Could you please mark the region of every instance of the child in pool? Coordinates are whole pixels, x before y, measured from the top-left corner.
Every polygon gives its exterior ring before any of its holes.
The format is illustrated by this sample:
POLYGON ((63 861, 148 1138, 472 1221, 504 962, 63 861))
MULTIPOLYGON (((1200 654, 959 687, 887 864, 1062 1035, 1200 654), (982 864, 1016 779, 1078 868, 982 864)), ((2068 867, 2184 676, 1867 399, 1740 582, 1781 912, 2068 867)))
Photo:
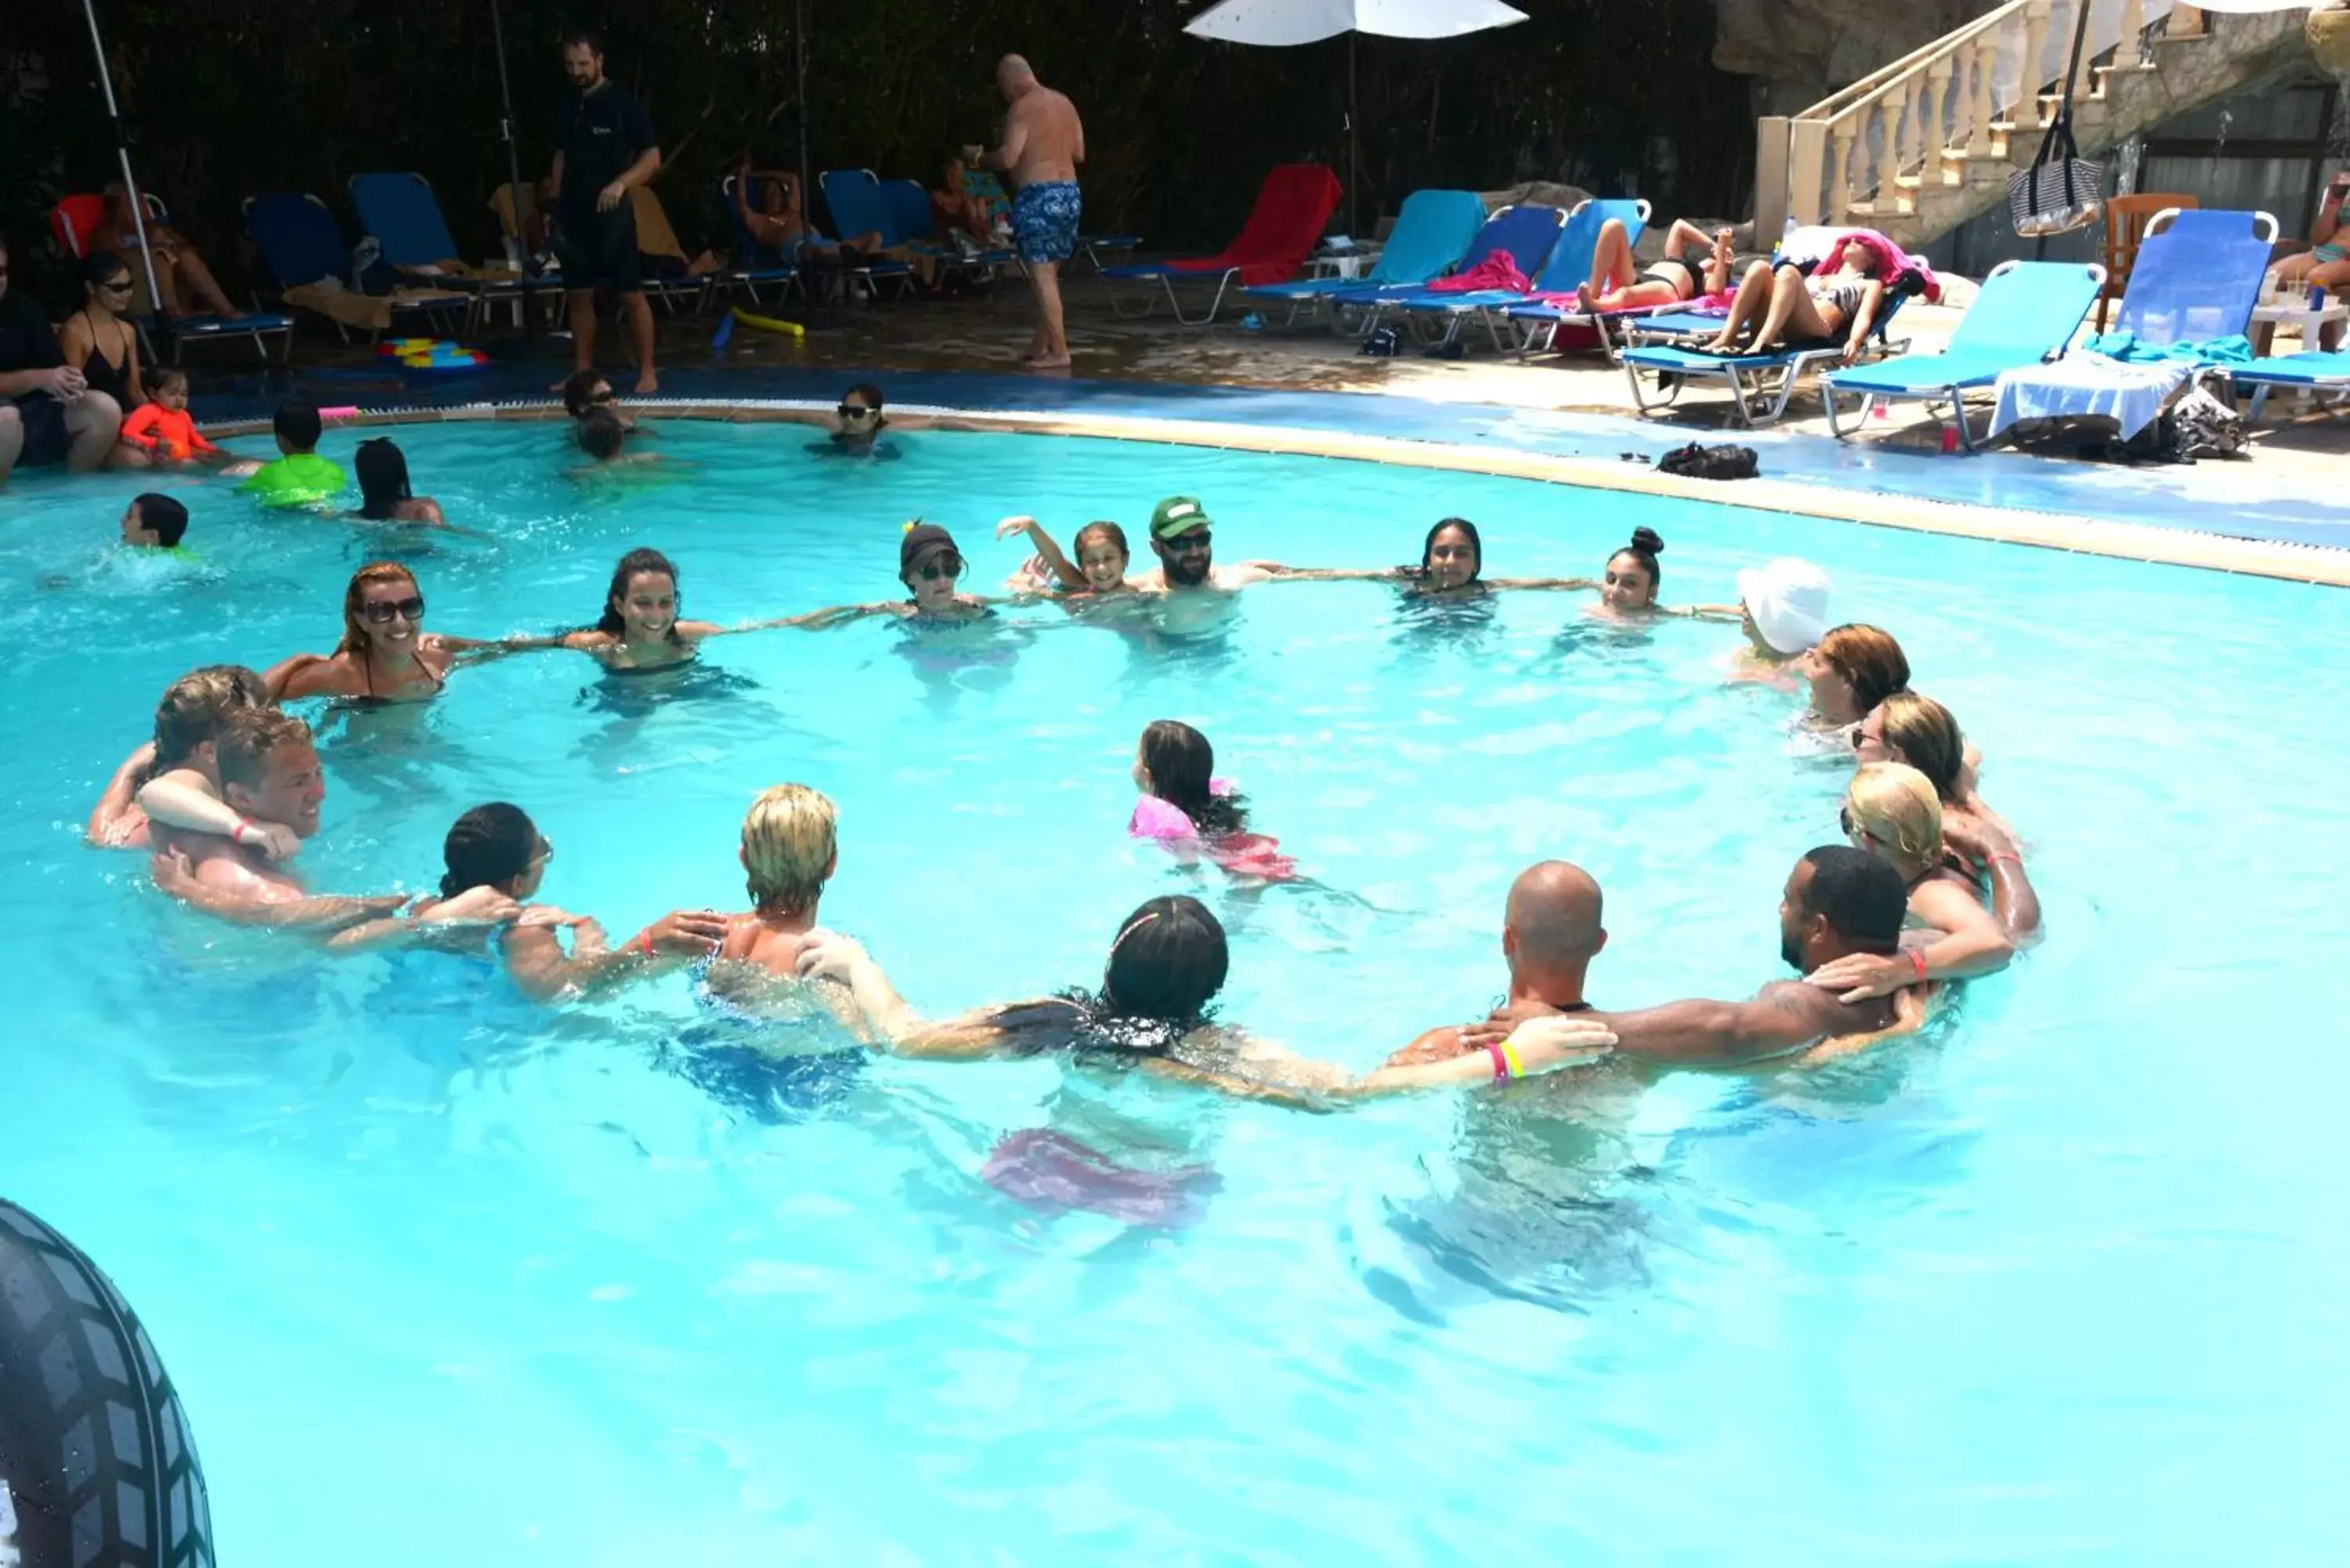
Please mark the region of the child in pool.
POLYGON ((185 505, 175 499, 149 492, 134 497, 120 521, 121 538, 127 546, 176 551, 181 545, 189 521, 185 505))
POLYGON ((998 540, 1024 533, 1036 548, 1036 553, 1006 580, 1007 589, 1024 593, 1113 594, 1129 592, 1126 577, 1131 553, 1122 530, 1115 522, 1095 521, 1079 529, 1074 542, 1077 558, 1074 566, 1035 518, 1024 515, 1004 518, 996 528, 998 540))
POLYGON ((1139 740, 1132 777, 1141 794, 1128 824, 1131 836, 1159 840, 1187 859, 1199 851, 1228 872, 1270 882, 1295 880, 1295 862, 1281 853, 1276 839, 1248 831, 1246 804, 1230 781, 1212 776, 1213 752, 1205 736, 1186 723, 1163 720, 1149 724, 1139 740))
POLYGON ((231 462, 231 455, 200 434, 188 410, 189 381, 185 372, 172 368, 158 373, 147 402, 126 418, 120 432, 120 440, 145 452, 156 466, 231 462))
POLYGON ((247 817, 226 803, 215 760, 214 738, 224 716, 234 710, 271 707, 263 676, 242 666, 210 666, 190 673, 168 690, 158 710, 152 771, 135 792, 136 805, 150 822, 187 831, 222 836, 234 843, 256 847, 270 860, 282 861, 298 851, 302 839, 286 825, 247 817))

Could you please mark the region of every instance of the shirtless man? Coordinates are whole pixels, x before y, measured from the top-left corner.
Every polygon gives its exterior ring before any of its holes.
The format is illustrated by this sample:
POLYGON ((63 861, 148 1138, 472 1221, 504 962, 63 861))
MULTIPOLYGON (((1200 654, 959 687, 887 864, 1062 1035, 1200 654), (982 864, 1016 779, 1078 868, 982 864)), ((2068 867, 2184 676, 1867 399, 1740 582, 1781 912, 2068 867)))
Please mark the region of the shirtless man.
MULTIPOLYGON (((1511 991, 1505 1002, 1482 1023, 1430 1030, 1390 1061, 1404 1065, 1498 1046, 1515 1033, 1541 1041, 1547 1018, 1600 1022, 1617 1035, 1615 1052, 1687 1065, 1734 1066, 1793 1054, 1829 1038, 1872 1036, 1915 1027, 1915 993, 1850 1003, 1803 981, 1774 981, 1748 1002, 1690 1000, 1633 1012, 1595 1012, 1583 995, 1586 969, 1605 943, 1599 888, 1588 875, 1563 861, 1532 867, 1512 888, 1503 944, 1511 966, 1511 991)), ((1814 848, 1798 862, 1785 883, 1779 912, 1783 959, 1804 974, 1853 952, 1888 954, 1897 950, 1908 901, 1898 873, 1880 858, 1842 845, 1814 848)))
MULTIPOLYGON (((167 827, 157 821, 149 829, 155 841, 154 879, 161 889, 207 912, 239 924, 302 929, 326 933, 392 913, 409 901, 403 897, 310 897, 291 867, 273 861, 261 843, 167 827)), ((213 746, 224 801, 248 820, 282 825, 302 840, 316 835, 326 786, 307 724, 273 709, 239 709, 223 717, 213 746)), ((510 899, 468 896, 436 906, 430 917, 405 922, 416 933, 436 927, 511 920, 518 912, 510 899)))
POLYGON ((1128 579, 1128 587, 1145 593, 1170 594, 1191 591, 1230 592, 1271 580, 1287 569, 1275 563, 1253 560, 1220 567, 1213 565, 1211 541, 1212 522, 1196 497, 1174 496, 1162 501, 1154 511, 1150 530, 1150 545, 1161 565, 1128 579))
POLYGON ((1004 123, 1003 146, 993 151, 966 147, 965 159, 979 169, 1008 171, 1016 185, 1011 216, 1017 253, 1030 274, 1038 321, 1024 362, 1039 369, 1070 366, 1057 268, 1074 254, 1082 208, 1076 167, 1085 160, 1084 130, 1076 109, 1066 96, 1041 84, 1024 57, 1007 54, 997 66, 997 83, 1011 106, 1004 123))

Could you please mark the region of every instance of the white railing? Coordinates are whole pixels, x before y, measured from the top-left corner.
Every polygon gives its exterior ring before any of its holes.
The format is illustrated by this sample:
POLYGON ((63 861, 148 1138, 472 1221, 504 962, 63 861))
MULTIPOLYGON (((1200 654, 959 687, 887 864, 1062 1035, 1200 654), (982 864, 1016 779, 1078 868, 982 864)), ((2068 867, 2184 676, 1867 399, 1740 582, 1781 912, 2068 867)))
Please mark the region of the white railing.
MULTIPOLYGON (((1764 121, 1757 182, 1767 188, 1762 208, 1770 214, 1773 182, 1783 183, 1783 215, 1800 223, 1845 222, 1859 206, 1878 220, 1916 210, 1926 188, 1963 182, 1970 167, 1993 165, 1999 128, 2005 127, 2017 144, 2044 130, 2041 96, 2063 88, 2081 0, 2010 0, 2000 7, 1866 77, 1786 121, 1764 121)), ((2086 0, 2091 8, 2076 99, 2093 87, 2088 63, 2110 52, 2116 71, 2151 67, 2147 32, 2168 18, 2170 0, 2086 0)))

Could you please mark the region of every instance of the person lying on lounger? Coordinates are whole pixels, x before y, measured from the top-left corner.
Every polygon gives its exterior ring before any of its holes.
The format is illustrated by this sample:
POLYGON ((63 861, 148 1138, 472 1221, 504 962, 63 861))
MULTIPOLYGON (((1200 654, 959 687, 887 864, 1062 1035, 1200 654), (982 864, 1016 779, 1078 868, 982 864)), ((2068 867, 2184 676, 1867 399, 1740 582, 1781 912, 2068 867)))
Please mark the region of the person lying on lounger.
POLYGON ((734 194, 738 215, 753 240, 795 264, 816 258, 837 266, 858 267, 880 258, 906 262, 926 286, 934 281, 935 258, 903 247, 888 248, 884 235, 876 230, 830 242, 805 221, 796 175, 785 171, 753 171, 747 152, 737 159, 734 194), (753 206, 750 189, 754 176, 763 182, 756 208, 753 206))
POLYGON ((1742 280, 1721 333, 1702 347, 1704 353, 1762 353, 1784 347, 1842 340, 1842 363, 1855 362, 1885 300, 1886 280, 1878 275, 1881 263, 1869 245, 1856 236, 1836 248, 1807 276, 1791 264, 1773 266, 1769 261, 1757 261, 1742 280), (1742 346, 1742 334, 1752 327, 1752 337, 1742 346))
POLYGON ((1720 229, 1711 238, 1686 221, 1675 220, 1667 235, 1661 260, 1637 271, 1628 229, 1620 220, 1609 219, 1603 223, 1595 247, 1589 283, 1577 286, 1578 302, 1585 312, 1610 312, 1653 306, 1668 306, 1728 289, 1732 256, 1731 229, 1720 229))

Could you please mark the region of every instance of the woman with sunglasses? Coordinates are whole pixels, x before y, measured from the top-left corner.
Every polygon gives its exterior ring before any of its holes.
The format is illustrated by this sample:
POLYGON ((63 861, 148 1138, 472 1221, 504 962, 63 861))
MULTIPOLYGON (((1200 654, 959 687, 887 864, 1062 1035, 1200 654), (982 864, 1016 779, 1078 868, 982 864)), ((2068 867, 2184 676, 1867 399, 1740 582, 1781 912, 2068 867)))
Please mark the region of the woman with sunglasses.
POLYGON ((880 447, 878 439, 889 423, 883 411, 884 398, 879 387, 866 382, 847 389, 835 411, 835 421, 828 443, 818 450, 844 456, 887 458, 897 456, 894 447, 880 447))
POLYGON ((489 641, 424 633, 421 626, 426 605, 412 573, 395 562, 376 562, 361 567, 349 581, 344 602, 344 634, 333 654, 295 654, 271 669, 265 678, 271 701, 279 702, 317 696, 348 699, 365 705, 426 701, 439 694, 453 664, 463 656, 502 653, 529 644, 525 641, 489 641))
POLYGON ((438 898, 420 900, 402 919, 373 920, 338 933, 328 945, 338 950, 372 947, 407 939, 413 927, 438 909, 463 900, 469 915, 500 922, 486 928, 468 925, 466 932, 494 942, 504 971, 525 996, 541 1002, 644 978, 709 955, 726 929, 725 918, 705 911, 675 911, 649 926, 615 950, 599 922, 546 905, 531 905, 556 851, 521 808, 501 802, 474 807, 460 816, 444 837, 444 870, 438 898), (567 955, 557 930, 573 931, 572 948, 567 955))
POLYGON ((951 534, 943 527, 917 521, 907 523, 900 548, 899 579, 910 591, 910 598, 837 607, 793 618, 793 622, 816 630, 866 616, 889 615, 919 624, 949 625, 971 622, 993 617, 988 599, 957 591, 956 584, 967 566, 951 534))
MULTIPOLYGON (((106 394, 123 410, 138 410, 145 401, 136 333, 122 313, 129 309, 132 292, 131 275, 120 257, 109 251, 95 251, 84 259, 79 269, 84 302, 59 327, 59 344, 67 364, 81 372, 89 390, 106 394)), ((148 466, 156 461, 147 452, 129 442, 120 442, 111 460, 116 466, 148 466)))
POLYGON ((2036 934, 2040 925, 2039 905, 2023 874, 2021 857, 1998 836, 1946 823, 1934 785, 1918 771, 1905 764, 1877 762, 1861 767, 1849 784, 1839 822, 1854 846, 1886 859, 1901 875, 1908 893, 1908 926, 1931 934, 1929 940, 1892 955, 1848 954, 1805 977, 1813 983, 1838 992, 1849 1002, 1885 995, 1922 981, 1971 978, 2002 970, 2017 952, 2019 940, 2036 934), (1950 863, 1953 852, 1981 859, 1991 870, 1991 908, 1973 880, 1950 863))

